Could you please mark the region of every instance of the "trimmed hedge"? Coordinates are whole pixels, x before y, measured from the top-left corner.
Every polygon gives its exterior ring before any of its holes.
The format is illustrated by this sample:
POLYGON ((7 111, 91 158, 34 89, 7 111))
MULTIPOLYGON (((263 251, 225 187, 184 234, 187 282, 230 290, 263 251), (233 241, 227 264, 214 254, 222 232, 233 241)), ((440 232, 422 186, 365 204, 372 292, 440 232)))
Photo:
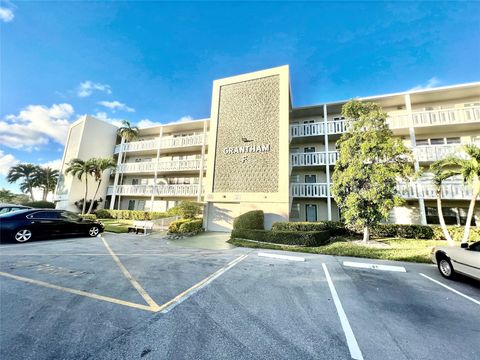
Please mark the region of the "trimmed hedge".
POLYGON ((278 244, 291 245, 307 246, 307 247, 324 245, 328 243, 330 238, 330 233, 328 230, 316 231, 275 231, 252 229, 234 229, 231 234, 231 238, 238 238, 278 244))
POLYGON ((203 219, 189 219, 189 221, 187 222, 182 223, 179 227, 178 233, 184 234, 185 233, 195 233, 195 234, 203 231, 203 219))
POLYGON ((90 220, 96 220, 97 218, 98 217, 94 214, 84 214, 79 216, 83 217, 82 218, 90 220))
POLYGON ((33 201, 29 202, 23 204, 26 206, 27 206, 35 208, 42 208, 55 209, 55 205, 53 202, 45 201, 33 201))
POLYGON ((254 210, 245 213, 237 217, 234 221, 233 225, 233 229, 251 229, 264 230, 264 212, 261 210, 254 210))
POLYGON ((169 224, 168 231, 170 233, 178 233, 181 225, 190 221, 192 220, 190 219, 180 219, 174 221, 169 224))
MULTIPOLYGON (((410 224, 412 225, 402 224, 378 224, 370 228, 372 229, 370 231, 371 236, 376 237, 396 237, 412 239, 434 239, 434 231, 432 227, 427 225, 418 225, 410 224)), ((361 230, 356 232, 361 234, 362 232, 361 230)))
POLYGON ((322 231, 326 230, 330 231, 330 236, 337 236, 349 234, 348 230, 343 223, 334 221, 322 221, 320 222, 277 222, 273 223, 272 227, 272 231, 322 231))
MULTIPOLYGON (((449 232, 453 239, 457 241, 461 241, 463 237, 464 233, 464 226, 446 226, 449 232)), ((476 241, 480 240, 480 227, 470 227, 469 241, 476 241)), ((432 230, 433 228, 434 235, 433 239, 438 240, 444 240, 443 232, 442 231, 441 226, 437 225, 432 225, 432 230)))
POLYGON ((95 212, 97 218, 110 219, 115 219, 138 220, 152 220, 167 217, 167 214, 163 212, 155 212, 135 210, 114 210, 102 209, 95 212))

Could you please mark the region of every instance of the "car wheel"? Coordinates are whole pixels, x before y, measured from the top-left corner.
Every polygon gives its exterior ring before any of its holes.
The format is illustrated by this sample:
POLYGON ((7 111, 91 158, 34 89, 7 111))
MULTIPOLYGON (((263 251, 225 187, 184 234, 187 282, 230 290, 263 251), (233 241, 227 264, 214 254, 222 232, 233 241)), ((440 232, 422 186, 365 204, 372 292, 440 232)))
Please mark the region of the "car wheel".
POLYGON ((20 229, 18 230, 17 230, 14 236, 15 241, 22 243, 29 241, 32 237, 32 232, 28 229, 20 229))
POLYGON ((438 259, 438 268, 442 276, 448 279, 450 279, 454 278, 455 274, 455 272, 452 265, 450 260, 446 257, 444 256, 438 259))
POLYGON ((100 232, 100 231, 99 227, 95 226, 93 226, 89 229, 88 234, 91 237, 96 237, 100 232))

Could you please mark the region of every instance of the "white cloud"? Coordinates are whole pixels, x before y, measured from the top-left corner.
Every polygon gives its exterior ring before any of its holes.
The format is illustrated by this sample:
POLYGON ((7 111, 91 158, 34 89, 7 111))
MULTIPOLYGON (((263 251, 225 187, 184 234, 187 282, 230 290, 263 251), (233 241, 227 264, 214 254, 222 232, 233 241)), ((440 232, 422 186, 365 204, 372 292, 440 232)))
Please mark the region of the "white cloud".
POLYGON ((408 90, 409 91, 413 91, 427 89, 433 88, 441 84, 441 81, 436 77, 431 77, 426 83, 422 84, 420 84, 408 90))
POLYGON ((115 112, 115 110, 118 110, 130 112, 135 112, 135 109, 132 108, 127 106, 127 105, 118 101, 99 101, 98 104, 108 108, 115 112))
POLYGON ((62 159, 55 159, 57 160, 53 160, 40 164, 40 166, 45 167, 49 167, 54 170, 60 170, 62 163, 62 159))
POLYGON ((4 22, 9 22, 13 20, 14 18, 13 10, 2 7, 0 7, 0 20, 2 20, 4 22))
POLYGON ((150 121, 152 120, 146 119, 141 119, 137 124, 138 127, 140 128, 144 128, 156 126, 161 125, 161 123, 150 121))
POLYGON ((77 91, 77 95, 80 97, 87 97, 91 95, 94 91, 100 91, 109 94, 113 93, 111 91, 110 85, 98 83, 95 83, 89 80, 82 82, 78 87, 77 91))
POLYGON ((0 151, 0 175, 6 176, 7 175, 10 168, 11 167, 15 165, 19 162, 14 156, 10 154, 5 154, 1 149, 0 151))
POLYGON ((106 112, 98 112, 92 116, 94 116, 96 118, 110 123, 118 127, 122 126, 122 123, 123 119, 115 118, 109 118, 106 112))
POLYGON ((50 107, 39 105, 28 105, 17 115, 10 114, 0 121, 0 143, 11 148, 31 150, 36 148, 36 146, 46 144, 51 140, 61 144, 65 143, 70 123, 69 119, 73 115, 74 111, 73 106, 67 103, 55 104, 50 107))

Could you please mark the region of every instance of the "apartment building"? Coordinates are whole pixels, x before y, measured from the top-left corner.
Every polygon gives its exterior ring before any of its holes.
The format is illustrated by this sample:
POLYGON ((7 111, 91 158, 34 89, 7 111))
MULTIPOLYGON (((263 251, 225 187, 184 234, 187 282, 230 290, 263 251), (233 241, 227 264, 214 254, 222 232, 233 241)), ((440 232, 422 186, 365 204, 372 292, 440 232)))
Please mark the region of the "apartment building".
MULTIPOLYGON (((209 230, 225 231, 229 229, 235 216, 252 209, 265 210, 267 228, 275 220, 307 221, 340 220, 341 214, 330 192, 332 175, 337 157, 336 142, 346 130, 346 123, 341 114, 341 109, 347 100, 294 108, 291 103, 288 66, 275 68, 214 81, 213 86, 211 118, 141 129, 138 140, 126 144, 118 137, 114 126, 88 116, 79 120, 71 126, 63 161, 64 165, 73 157, 114 156, 118 165, 115 174, 107 175, 101 191, 105 208, 156 211, 164 211, 184 199, 205 202, 205 225, 209 230), (103 141, 93 141, 99 133, 104 137, 103 141)), ((467 143, 480 143, 480 82, 438 88, 420 90, 362 98, 360 100, 376 102, 388 113, 388 123, 393 132, 413 151, 415 169, 424 169, 424 174, 415 181, 398 183, 398 192, 405 200, 405 204, 392 210, 389 221, 399 223, 438 223, 434 189, 428 169, 429 164, 450 154, 462 155, 461 146, 467 143)), ((443 210, 447 224, 464 224, 472 190, 458 178, 452 178, 442 185, 443 210)), ((58 208, 73 208, 73 202, 83 197, 82 187, 77 179, 62 175, 57 191, 58 208)), ((474 222, 480 226, 480 210, 477 206, 474 222)))

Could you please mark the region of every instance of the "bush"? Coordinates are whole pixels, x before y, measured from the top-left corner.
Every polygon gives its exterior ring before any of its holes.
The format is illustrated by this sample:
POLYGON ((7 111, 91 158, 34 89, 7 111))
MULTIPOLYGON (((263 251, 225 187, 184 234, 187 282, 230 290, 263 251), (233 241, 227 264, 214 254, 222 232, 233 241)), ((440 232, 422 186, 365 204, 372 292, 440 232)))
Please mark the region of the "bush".
POLYGON ((27 206, 35 208, 42 208, 55 209, 55 205, 53 202, 45 201, 34 201, 30 202, 24 203, 25 206, 27 206))
POLYGON ((195 233, 195 234, 200 232, 203 231, 203 219, 195 219, 182 223, 179 227, 178 233, 183 233, 181 234, 190 233, 195 233))
POLYGON ((179 233, 180 227, 181 225, 190 221, 193 221, 190 219, 180 219, 175 221, 174 221, 169 224, 168 231, 170 233, 179 233))
POLYGON ((181 203, 174 207, 169 209, 167 212, 170 216, 174 216, 178 215, 184 219, 194 219, 194 218, 202 213, 203 206, 201 203, 190 201, 182 201, 181 203))
POLYGON ((316 231, 274 231, 251 229, 234 229, 231 234, 231 238, 236 238, 253 240, 257 241, 288 245, 297 245, 310 247, 324 245, 328 243, 330 238, 330 233, 328 230, 316 231))
MULTIPOLYGON (((460 241, 462 240, 464 233, 464 226, 446 226, 453 240, 460 241)), ((445 240, 441 227, 442 226, 436 225, 432 225, 433 233, 433 239, 438 240, 445 240)), ((469 240, 471 241, 480 240, 480 227, 471 227, 470 230, 469 240)))
MULTIPOLYGON (((83 198, 75 202, 74 203, 74 204, 81 212, 83 209, 84 198, 83 198)), ((97 199, 99 200, 94 200, 93 204, 92 211, 95 211, 100 203, 104 201, 103 200, 102 198, 97 199)), ((90 200, 92 199, 88 200, 85 207, 85 211, 88 211, 89 208, 92 200, 90 200)))
POLYGON ((90 220, 96 220, 97 218, 98 217, 94 214, 84 214, 79 216, 83 217, 82 218, 90 220))
POLYGON ((329 230, 331 236, 339 236, 348 234, 349 232, 345 225, 343 223, 334 221, 322 221, 320 222, 275 222, 272 226, 272 231, 318 231, 329 230))
POLYGON ((155 212, 135 210, 112 210, 102 209, 95 212, 97 218, 108 219, 115 219, 138 220, 153 220, 166 217, 168 215, 163 212, 155 212))
POLYGON ((234 221, 233 225, 233 229, 251 229, 264 230, 264 212, 261 210, 253 210, 255 211, 250 211, 243 214, 237 217, 234 221))
MULTIPOLYGON (((432 227, 427 225, 403 224, 377 224, 371 228, 370 232, 372 236, 377 237, 395 237, 415 239, 434 239, 434 231, 432 227)), ((363 233, 360 230, 359 233, 363 233)))

